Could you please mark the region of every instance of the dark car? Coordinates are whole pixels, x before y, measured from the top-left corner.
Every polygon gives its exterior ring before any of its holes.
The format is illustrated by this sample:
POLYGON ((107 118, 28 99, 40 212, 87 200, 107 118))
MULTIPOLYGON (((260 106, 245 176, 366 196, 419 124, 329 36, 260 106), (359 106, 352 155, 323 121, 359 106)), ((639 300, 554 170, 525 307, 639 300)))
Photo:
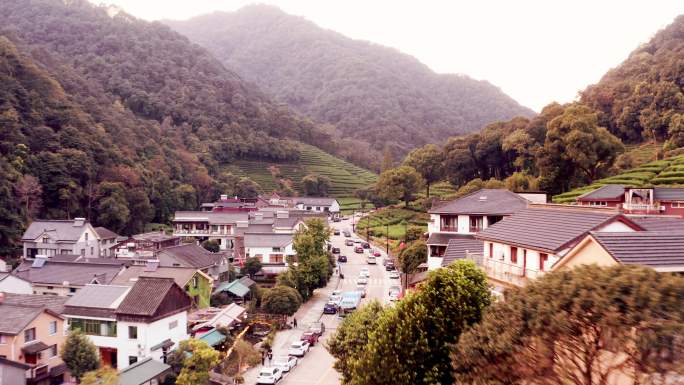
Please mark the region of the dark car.
POLYGON ((364 249, 370 249, 371 247, 369 243, 367 242, 366 242, 362 243, 363 250, 364 249))
POLYGON ((351 239, 347 239, 345 242, 345 245, 348 246, 353 246, 354 244, 354 243, 351 239))
POLYGON ((323 313, 326 314, 336 314, 337 312, 337 305, 333 302, 329 302, 324 306, 323 313))
POLYGON ((351 233, 349 231, 345 230, 344 232, 343 230, 343 235, 346 237, 351 237, 351 233))
POLYGON ((340 235, 340 231, 338 230, 334 230, 334 235, 340 235))
POLYGON ((338 262, 347 262, 347 257, 344 255, 339 255, 337 259, 338 262))
POLYGON ((357 247, 356 246, 354 250, 355 252, 356 253, 363 254, 364 250, 363 247, 359 246, 358 246, 357 247))
POLYGON ((312 346, 314 346, 318 340, 319 337, 320 336, 312 331, 306 331, 308 332, 304 332, 300 337, 300 340, 305 341, 306 341, 312 346))
POLYGON ((332 249, 332 253, 335 254, 340 254, 340 248, 334 247, 332 249))
POLYGON ((386 271, 390 271, 395 270, 395 265, 393 261, 389 260, 388 260, 385 266, 386 271))

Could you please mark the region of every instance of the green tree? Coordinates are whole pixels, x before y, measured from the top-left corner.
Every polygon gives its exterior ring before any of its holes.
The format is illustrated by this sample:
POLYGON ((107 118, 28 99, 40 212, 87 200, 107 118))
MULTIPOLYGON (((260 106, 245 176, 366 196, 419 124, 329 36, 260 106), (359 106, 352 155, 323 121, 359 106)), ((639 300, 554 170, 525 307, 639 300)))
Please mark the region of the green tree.
POLYGON ((220 245, 218 240, 206 240, 202 242, 202 247, 209 251, 213 252, 215 253, 220 251, 220 245))
POLYGON ((418 267, 421 263, 427 262, 427 245, 425 240, 417 240, 412 242, 399 253, 399 263, 401 271, 406 275, 405 285, 407 284, 413 274, 417 271, 418 267))
POLYGON ((684 114, 679 113, 673 115, 671 119, 668 127, 668 131, 669 139, 667 143, 667 146, 672 149, 682 147, 684 147, 684 114))
POLYGON ((439 384, 446 385, 455 383, 451 373, 450 347, 457 341, 463 330, 479 321, 490 300, 489 288, 486 277, 482 271, 470 261, 458 261, 448 266, 431 272, 419 291, 408 295, 394 306, 382 312, 373 330, 369 331, 368 342, 362 352, 350 362, 350 380, 348 384, 358 385, 407 384, 439 384))
POLYGON ((302 298, 296 289, 286 286, 276 286, 267 292, 262 299, 262 308, 269 313, 274 314, 288 315, 289 316, 293 315, 301 305, 302 301, 302 298))
POLYGON ((346 384, 350 383, 352 376, 352 362, 358 358, 368 343, 370 334, 375 328, 383 310, 383 307, 378 300, 374 300, 363 305, 358 309, 346 317, 338 327, 333 335, 327 340, 327 348, 330 353, 336 360, 333 367, 342 374, 342 383, 346 384))
POLYGON ((108 367, 104 367, 94 371, 90 371, 84 374, 79 384, 82 385, 118 385, 119 381, 118 372, 114 369, 108 367))
POLYGON ((205 385, 209 379, 209 371, 213 369, 220 361, 219 352, 215 350, 204 341, 195 339, 181 341, 178 351, 186 354, 181 371, 176 380, 176 385, 205 385))
POLYGON ((480 323, 462 336, 453 352, 453 366, 456 379, 463 384, 573 384, 582 385, 610 383, 608 379, 619 373, 634 377, 632 384, 645 384, 663 380, 663 374, 683 373, 681 358, 684 354, 681 338, 684 332, 684 278, 646 268, 624 265, 605 267, 592 265, 547 274, 522 288, 507 291, 505 300, 493 305, 480 323))
POLYGON ((330 179, 326 176, 322 176, 310 174, 302 178, 301 184, 305 195, 310 196, 327 196, 331 185, 330 179))
POLYGON ((101 197, 97 209, 98 213, 97 222, 101 225, 110 229, 116 232, 121 232, 129 221, 130 217, 130 212, 125 195, 125 188, 121 183, 109 182, 103 182, 98 187, 98 195, 101 197))
POLYGON ((262 267, 261 261, 256 257, 251 257, 246 259, 244 265, 241 269, 241 273, 247 275, 251 278, 260 271, 261 271, 262 267))
POLYGON ((377 183, 377 188, 380 196, 390 200, 400 200, 404 202, 407 207, 414 197, 414 195, 422 186, 423 181, 421 175, 416 170, 411 167, 405 166, 401 166, 397 168, 384 171, 380 176, 377 183))
POLYGON ((79 380, 85 373, 96 370, 100 367, 100 362, 97 347, 91 342, 87 336, 78 331, 71 331, 68 336, 61 350, 60 355, 72 376, 79 380))
POLYGON ((192 210, 196 209, 198 205, 197 200, 197 196, 195 188, 191 185, 187 184, 182 184, 173 189, 175 203, 175 207, 179 210, 192 210))
POLYGON ((27 174, 20 177, 14 185, 15 191, 17 195, 24 207, 24 214, 26 217, 27 221, 32 220, 38 213, 42 205, 42 193, 43 191, 39 181, 36 177, 27 174))
POLYGON ((239 182, 235 186, 235 194, 242 198, 257 198, 261 191, 261 187, 257 183, 250 179, 245 177, 246 178, 241 178, 239 182))
POLYGON ((435 182, 439 181, 444 176, 444 169, 443 165, 444 157, 443 153, 435 144, 429 144, 422 147, 415 149, 408 154, 404 161, 404 165, 411 167, 417 171, 422 177, 425 182, 426 188, 426 195, 429 199, 430 193, 430 185, 435 182))
POLYGON ((393 168, 394 166, 394 158, 390 149, 390 148, 386 146, 383 152, 383 156, 380 169, 381 172, 384 172, 393 168))

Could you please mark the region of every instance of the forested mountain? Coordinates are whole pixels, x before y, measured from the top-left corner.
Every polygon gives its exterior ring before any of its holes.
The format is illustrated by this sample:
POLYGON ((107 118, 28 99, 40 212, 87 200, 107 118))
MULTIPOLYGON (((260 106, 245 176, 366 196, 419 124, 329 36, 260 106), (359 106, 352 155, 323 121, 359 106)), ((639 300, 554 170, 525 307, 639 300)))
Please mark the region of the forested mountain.
POLYGON ((169 25, 211 51, 228 67, 236 69, 240 74, 277 98, 317 121, 334 125, 341 138, 349 138, 342 147, 352 159, 375 153, 357 142, 368 142, 376 151, 388 146, 396 155, 429 142, 437 143, 452 135, 476 131, 494 121, 508 119, 517 115, 532 116, 532 111, 523 107, 488 82, 475 80, 463 75, 438 75, 414 58, 390 48, 348 38, 338 33, 321 28, 303 18, 289 15, 272 6, 252 5, 232 13, 218 12, 183 21, 166 21, 169 25))
POLYGON ((254 194, 254 183, 224 172, 234 159, 264 159, 272 162, 298 158, 300 141, 325 147, 330 137, 310 122, 273 103, 256 88, 225 68, 204 49, 162 24, 141 21, 115 9, 95 6, 84 0, 0 0, 0 255, 11 253, 26 222, 35 217, 60 218, 86 216, 95 223, 125 234, 142 231, 147 222, 165 223, 175 210, 196 208, 197 203, 215 198, 220 193, 254 194))

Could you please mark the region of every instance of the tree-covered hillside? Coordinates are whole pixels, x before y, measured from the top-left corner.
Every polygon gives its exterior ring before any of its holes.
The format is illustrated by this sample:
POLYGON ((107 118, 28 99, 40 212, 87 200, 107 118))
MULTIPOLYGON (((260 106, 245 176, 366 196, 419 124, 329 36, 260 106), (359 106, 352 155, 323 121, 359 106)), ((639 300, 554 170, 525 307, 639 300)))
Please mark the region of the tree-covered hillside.
POLYGON ((532 111, 523 107, 486 81, 477 81, 464 75, 438 75, 414 58, 390 48, 362 41, 353 40, 333 31, 325 30, 302 18, 289 15, 274 7, 259 5, 246 7, 234 13, 218 12, 184 21, 167 21, 169 25, 211 51, 224 63, 295 109, 320 122, 333 124, 342 140, 341 146, 347 157, 358 162, 372 162, 376 167, 380 164, 375 152, 388 146, 397 156, 426 143, 437 143, 452 135, 473 132, 494 121, 508 119, 516 115, 532 116, 532 111), (370 143, 371 147, 363 146, 363 142, 370 143))

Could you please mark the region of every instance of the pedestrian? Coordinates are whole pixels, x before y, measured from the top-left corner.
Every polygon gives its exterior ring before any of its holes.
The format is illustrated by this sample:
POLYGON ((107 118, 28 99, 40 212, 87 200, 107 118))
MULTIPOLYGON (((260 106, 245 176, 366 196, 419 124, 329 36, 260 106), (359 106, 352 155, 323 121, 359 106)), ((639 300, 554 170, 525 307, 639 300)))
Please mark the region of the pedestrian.
POLYGON ((273 355, 271 350, 269 350, 268 355, 269 367, 271 364, 271 362, 273 355))
POLYGON ((294 328, 297 328, 297 320, 295 317, 293 320, 293 324, 294 328))

